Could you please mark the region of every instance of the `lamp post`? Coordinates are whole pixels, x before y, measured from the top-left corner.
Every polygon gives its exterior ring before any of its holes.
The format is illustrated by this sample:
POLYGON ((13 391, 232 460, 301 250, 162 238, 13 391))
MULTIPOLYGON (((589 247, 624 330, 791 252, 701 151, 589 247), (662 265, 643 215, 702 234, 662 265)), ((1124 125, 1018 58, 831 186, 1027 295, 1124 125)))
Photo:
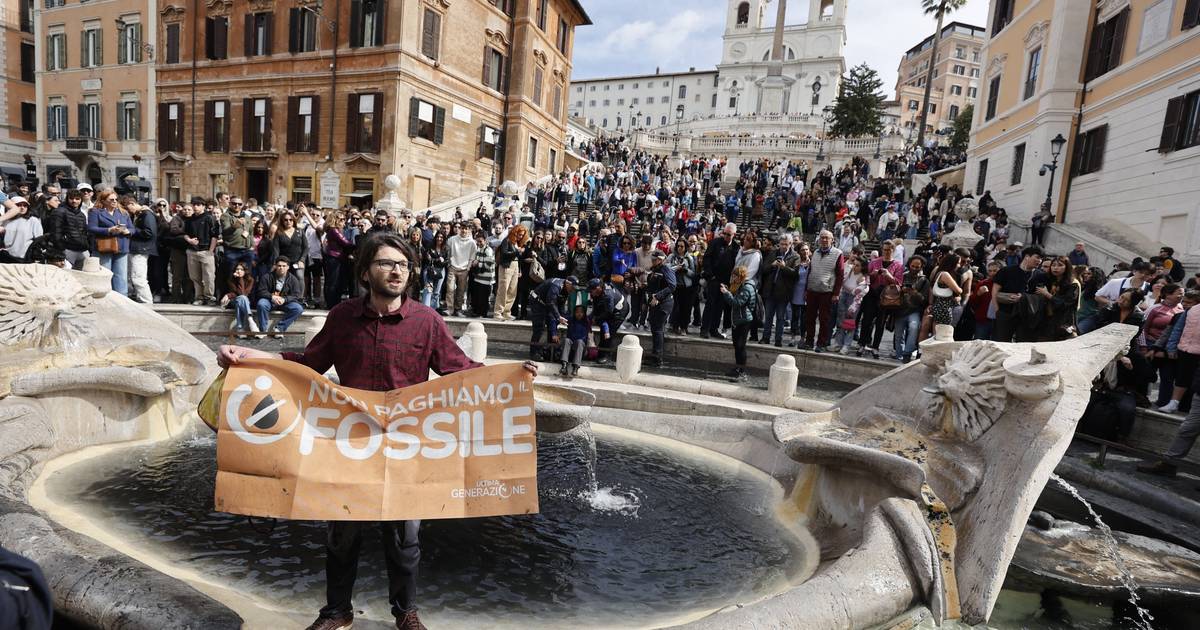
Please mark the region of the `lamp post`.
POLYGON ((678 157, 679 155, 678 147, 680 134, 680 124, 684 115, 685 108, 683 104, 679 104, 676 108, 676 131, 674 135, 674 146, 672 154, 672 157, 678 157))
POLYGON ((819 102, 819 97, 822 86, 820 76, 818 75, 811 86, 812 91, 812 95, 810 111, 810 116, 815 114, 815 107, 819 102))
POLYGON ((826 156, 824 155, 823 150, 826 134, 826 124, 831 121, 834 108, 831 106, 827 106, 823 108, 822 129, 818 153, 816 159, 818 163, 824 160, 826 156))
POLYGON ((1051 210, 1054 175, 1057 169, 1058 158, 1067 141, 1060 132, 1051 141, 1051 147, 1052 163, 1048 165, 1043 164, 1042 171, 1044 175, 1048 170, 1049 176, 1049 180, 1046 197, 1043 208, 1048 212, 1051 210))
POLYGON ((629 123, 627 128, 630 133, 636 128, 633 117, 634 115, 634 106, 631 101, 629 107, 629 123))
POLYGON ((501 145, 502 139, 502 132, 498 130, 493 129, 489 131, 494 149, 492 164, 491 182, 488 189, 494 196, 498 189, 496 179, 497 173, 496 169, 502 149, 501 145))

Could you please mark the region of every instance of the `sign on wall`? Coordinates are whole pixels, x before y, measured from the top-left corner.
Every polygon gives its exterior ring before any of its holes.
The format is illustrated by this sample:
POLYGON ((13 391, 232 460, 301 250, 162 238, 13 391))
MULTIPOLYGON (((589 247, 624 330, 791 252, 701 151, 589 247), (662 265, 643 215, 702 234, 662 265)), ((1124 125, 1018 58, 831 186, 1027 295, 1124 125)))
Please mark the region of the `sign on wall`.
POLYGON ((335 208, 339 207, 340 187, 340 176, 329 167, 320 176, 320 180, 319 205, 324 208, 335 208))

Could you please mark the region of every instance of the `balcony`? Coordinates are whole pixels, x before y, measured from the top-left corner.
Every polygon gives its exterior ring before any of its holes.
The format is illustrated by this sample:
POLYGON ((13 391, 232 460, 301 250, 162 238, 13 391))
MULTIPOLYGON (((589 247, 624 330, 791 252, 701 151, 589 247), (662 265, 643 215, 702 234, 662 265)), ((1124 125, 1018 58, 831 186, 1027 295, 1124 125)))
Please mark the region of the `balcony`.
POLYGON ((93 156, 98 157, 106 155, 105 144, 103 140, 87 137, 68 137, 63 140, 63 145, 59 152, 70 158, 89 156, 93 156))

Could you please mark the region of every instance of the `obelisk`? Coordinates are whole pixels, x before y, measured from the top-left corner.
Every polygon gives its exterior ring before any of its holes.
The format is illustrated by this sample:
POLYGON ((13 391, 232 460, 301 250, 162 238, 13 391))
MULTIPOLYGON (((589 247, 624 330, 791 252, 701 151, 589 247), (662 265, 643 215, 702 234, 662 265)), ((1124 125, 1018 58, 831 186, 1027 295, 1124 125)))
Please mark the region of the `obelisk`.
POLYGON ((788 86, 783 77, 784 45, 783 47, 784 27, 786 18, 787 0, 778 0, 777 16, 774 28, 773 44, 767 70, 767 75, 760 84, 759 88, 761 93, 759 114, 784 114, 787 107, 785 96, 788 86))

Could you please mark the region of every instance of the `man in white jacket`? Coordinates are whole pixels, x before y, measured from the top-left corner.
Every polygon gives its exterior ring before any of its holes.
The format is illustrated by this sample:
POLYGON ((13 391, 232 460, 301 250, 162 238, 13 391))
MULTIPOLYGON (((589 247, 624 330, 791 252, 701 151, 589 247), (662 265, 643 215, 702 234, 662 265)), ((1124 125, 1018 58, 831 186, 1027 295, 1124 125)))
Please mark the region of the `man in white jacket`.
POLYGON ((476 256, 477 250, 476 242, 472 237, 469 223, 463 222, 458 227, 458 233, 447 240, 448 260, 448 276, 447 297, 450 301, 451 306, 447 310, 454 316, 459 316, 466 308, 465 301, 470 267, 476 256))

